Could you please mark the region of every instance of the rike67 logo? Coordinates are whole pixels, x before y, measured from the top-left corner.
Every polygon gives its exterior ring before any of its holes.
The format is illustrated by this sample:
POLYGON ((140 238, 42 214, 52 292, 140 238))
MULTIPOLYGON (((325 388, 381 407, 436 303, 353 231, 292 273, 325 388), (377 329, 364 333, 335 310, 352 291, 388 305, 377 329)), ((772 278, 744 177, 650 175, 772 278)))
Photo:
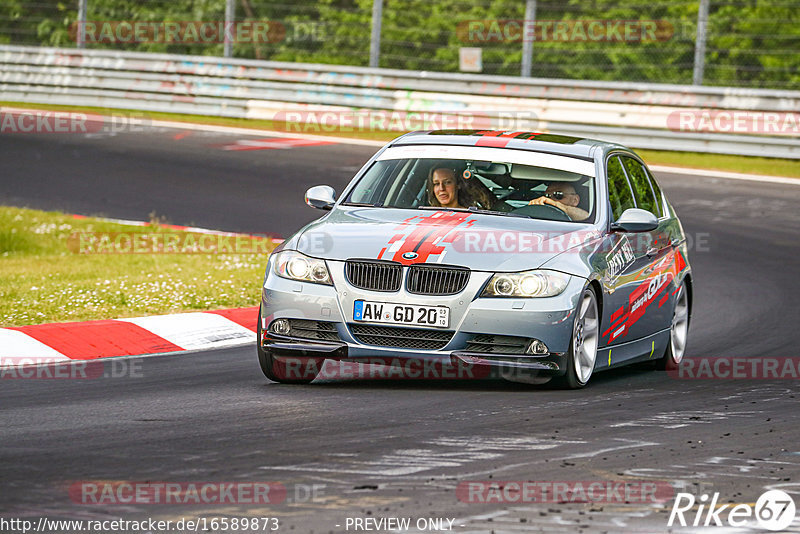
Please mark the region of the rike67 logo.
POLYGON ((781 490, 768 490, 760 496, 754 506, 750 503, 730 504, 719 503, 720 494, 716 492, 710 497, 706 493, 697 498, 691 493, 677 493, 668 521, 668 526, 696 527, 725 526, 736 528, 760 527, 772 531, 783 531, 794 521, 796 509, 794 501, 789 494, 781 490))

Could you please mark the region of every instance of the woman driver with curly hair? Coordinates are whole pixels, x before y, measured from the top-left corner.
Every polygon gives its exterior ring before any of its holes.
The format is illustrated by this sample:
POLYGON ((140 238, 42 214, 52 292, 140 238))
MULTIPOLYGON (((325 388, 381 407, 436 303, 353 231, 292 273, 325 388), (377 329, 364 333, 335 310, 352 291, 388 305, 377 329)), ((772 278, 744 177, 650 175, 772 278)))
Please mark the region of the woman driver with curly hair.
POLYGON ((428 205, 437 207, 458 208, 464 208, 475 205, 475 202, 470 194, 468 193, 463 179, 459 177, 454 169, 445 167, 438 167, 433 169, 429 175, 427 183, 427 197, 428 205))

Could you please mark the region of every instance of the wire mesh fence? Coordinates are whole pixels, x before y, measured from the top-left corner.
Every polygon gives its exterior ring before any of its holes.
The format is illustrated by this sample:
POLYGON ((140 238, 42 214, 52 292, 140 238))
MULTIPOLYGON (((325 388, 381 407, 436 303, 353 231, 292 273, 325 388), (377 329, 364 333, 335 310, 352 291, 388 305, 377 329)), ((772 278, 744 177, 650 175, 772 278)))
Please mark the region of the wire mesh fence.
MULTIPOLYGON (((487 74, 519 76, 526 46, 530 49, 530 74, 534 77, 692 84, 700 1, 666 0, 579 0, 555 1, 507 0, 382 0, 377 67, 457 73, 466 67, 487 74)), ((83 39, 84 47, 198 55, 223 56, 225 39, 231 42, 233 57, 298 62, 369 66, 374 0, 86 0, 86 24, 78 24, 79 0, 4 0, 0 7, 0 43, 70 47, 83 39), (235 25, 225 26, 226 1, 233 2, 235 25)), ((800 0, 709 0, 703 84, 791 89, 800 87, 800 0)))

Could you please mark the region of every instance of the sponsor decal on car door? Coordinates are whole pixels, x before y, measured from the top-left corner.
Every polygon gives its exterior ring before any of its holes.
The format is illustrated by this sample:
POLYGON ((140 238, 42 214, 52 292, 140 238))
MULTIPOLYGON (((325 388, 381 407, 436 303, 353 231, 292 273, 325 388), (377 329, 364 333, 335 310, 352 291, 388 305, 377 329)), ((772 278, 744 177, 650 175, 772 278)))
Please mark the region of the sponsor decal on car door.
MULTIPOLYGON (((660 324, 655 324, 656 315, 668 314, 669 308, 663 307, 674 293, 672 281, 678 279, 680 272, 687 266, 679 250, 669 250, 661 259, 636 271, 627 285, 633 289, 628 292, 626 302, 614 310, 610 317, 610 325, 601 333, 601 339, 608 345, 637 339, 651 334, 662 329, 660 324), (641 320, 650 310, 647 321, 641 320)), ((646 262, 646 254, 643 254, 646 262)))

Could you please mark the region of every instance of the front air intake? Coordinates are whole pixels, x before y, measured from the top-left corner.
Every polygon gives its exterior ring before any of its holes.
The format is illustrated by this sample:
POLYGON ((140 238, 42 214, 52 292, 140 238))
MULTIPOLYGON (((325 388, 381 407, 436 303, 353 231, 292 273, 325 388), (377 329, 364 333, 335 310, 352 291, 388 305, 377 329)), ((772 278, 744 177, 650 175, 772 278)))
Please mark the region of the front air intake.
POLYGON ((453 331, 434 330, 357 324, 349 325, 354 338, 361 343, 375 346, 430 350, 443 349, 454 335, 453 331))
POLYGON ((423 264, 419 264, 409 267, 407 287, 409 293, 424 295, 452 295, 463 291, 467 284, 470 276, 470 270, 466 268, 423 264))
POLYGON ((383 262, 371 260, 347 260, 345 267, 345 274, 350 284, 357 288, 374 291, 389 292, 398 292, 402 284, 402 264, 395 262, 383 262))

